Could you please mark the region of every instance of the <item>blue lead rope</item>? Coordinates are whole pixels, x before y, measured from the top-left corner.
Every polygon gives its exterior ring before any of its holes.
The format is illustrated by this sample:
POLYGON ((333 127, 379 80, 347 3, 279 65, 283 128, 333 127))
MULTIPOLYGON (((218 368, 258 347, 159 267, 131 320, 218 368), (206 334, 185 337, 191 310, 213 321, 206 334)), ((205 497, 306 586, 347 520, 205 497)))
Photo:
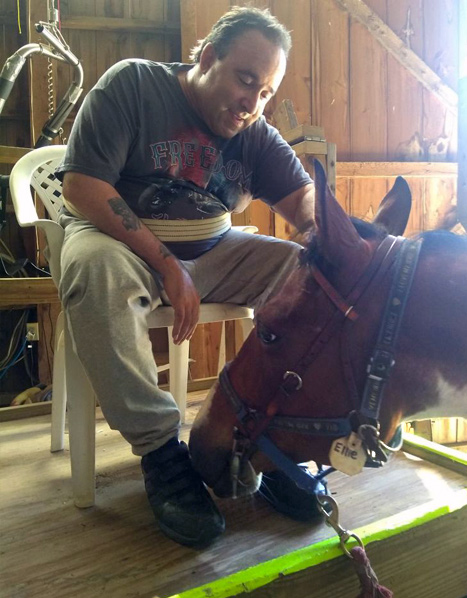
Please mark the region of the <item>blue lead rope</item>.
POLYGON ((315 475, 311 474, 308 470, 303 469, 289 458, 280 450, 276 446, 268 437, 263 434, 257 438, 256 443, 259 449, 281 470, 292 480, 296 483, 298 487, 314 495, 326 493, 326 486, 322 483, 322 479, 327 475, 336 470, 330 467, 322 471, 315 475))

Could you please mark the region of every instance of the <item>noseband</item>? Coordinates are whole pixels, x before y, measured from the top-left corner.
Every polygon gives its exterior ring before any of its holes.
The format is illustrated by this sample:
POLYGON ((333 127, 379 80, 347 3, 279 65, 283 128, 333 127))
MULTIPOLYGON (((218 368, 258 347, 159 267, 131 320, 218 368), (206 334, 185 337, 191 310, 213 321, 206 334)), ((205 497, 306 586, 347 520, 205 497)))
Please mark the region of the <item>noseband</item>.
MULTIPOLYGON (((220 372, 219 382, 224 394, 229 400, 239 423, 235 436, 232 462, 234 486, 239 467, 239 462, 248 458, 254 445, 301 487, 315 494, 320 479, 336 468, 332 467, 315 476, 305 472, 282 452, 266 435, 266 429, 279 429, 339 439, 334 441, 333 448, 340 440, 342 452, 352 452, 352 447, 358 446, 359 455, 363 457, 362 466, 380 467, 388 460, 388 451, 395 450, 382 442, 379 432, 379 413, 385 388, 395 362, 395 349, 418 260, 422 241, 389 236, 384 239, 375 252, 369 265, 345 298, 341 296, 314 264, 310 268, 314 279, 335 307, 331 316, 321 324, 314 339, 294 368, 284 372, 281 384, 263 412, 250 408, 238 395, 232 385, 229 376, 229 364, 220 372), (362 399, 359 398, 348 354, 343 352, 341 356, 345 378, 353 407, 346 417, 334 418, 309 418, 280 416, 276 415, 283 402, 302 387, 302 380, 307 370, 340 327, 345 334, 348 326, 359 317, 357 309, 361 300, 368 295, 371 288, 380 283, 395 261, 395 270, 379 331, 377 341, 367 365, 367 375, 362 399)), ((345 468, 336 467, 346 473, 345 468)))

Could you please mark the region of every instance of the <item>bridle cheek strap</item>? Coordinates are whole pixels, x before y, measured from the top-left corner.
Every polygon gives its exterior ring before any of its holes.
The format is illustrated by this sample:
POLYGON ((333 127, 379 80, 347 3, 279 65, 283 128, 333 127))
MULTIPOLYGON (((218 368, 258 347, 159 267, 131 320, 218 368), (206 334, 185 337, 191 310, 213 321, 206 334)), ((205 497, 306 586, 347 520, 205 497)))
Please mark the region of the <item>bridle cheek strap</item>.
POLYGON ((354 310, 354 306, 350 304, 340 295, 316 266, 312 264, 309 267, 314 279, 331 301, 345 317, 354 322, 358 317, 358 314, 354 310))
POLYGON ((282 383, 263 413, 250 408, 239 398, 230 381, 228 373, 229 364, 226 365, 220 374, 219 380, 224 396, 229 399, 239 423, 238 433, 250 446, 254 443, 293 479, 302 475, 288 473, 293 469, 289 459, 280 456, 280 452, 265 434, 267 427, 278 427, 301 432, 334 437, 347 436, 354 428, 350 417, 352 413, 365 419, 376 422, 376 427, 365 423, 356 427, 360 429, 368 428, 376 434, 375 438, 364 438, 369 450, 377 453, 377 458, 370 457, 372 466, 380 466, 388 459, 385 454, 381 454, 378 427, 378 418, 384 387, 394 363, 394 353, 400 327, 415 271, 422 241, 408 242, 400 238, 387 238, 379 247, 368 269, 348 296, 349 301, 345 301, 325 278, 318 269, 313 268, 313 274, 317 282, 339 311, 334 316, 302 358, 295 372, 285 371, 282 383), (300 373, 305 371, 330 335, 325 332, 328 327, 332 332, 343 315, 351 320, 358 316, 352 309, 368 288, 376 273, 387 272, 393 261, 389 257, 398 246, 402 249, 398 254, 396 269, 380 329, 377 343, 368 367, 367 380, 359 411, 350 413, 346 418, 332 419, 277 417, 283 399, 300 389, 302 384, 300 373))

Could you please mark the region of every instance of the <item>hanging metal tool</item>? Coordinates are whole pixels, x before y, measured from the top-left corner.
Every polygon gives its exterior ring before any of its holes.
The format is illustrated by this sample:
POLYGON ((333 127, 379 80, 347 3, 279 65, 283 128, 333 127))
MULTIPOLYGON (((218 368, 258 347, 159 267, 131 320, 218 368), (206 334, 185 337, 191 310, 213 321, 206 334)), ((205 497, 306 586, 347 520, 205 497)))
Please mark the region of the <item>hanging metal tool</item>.
POLYGON ((49 0, 48 7, 48 22, 40 21, 35 24, 35 29, 45 40, 47 44, 37 43, 31 43, 22 47, 7 59, 0 74, 0 115, 16 80, 27 59, 36 54, 41 54, 53 60, 57 60, 69 64, 73 67, 73 79, 67 91, 54 112, 43 127, 40 135, 34 147, 40 147, 50 144, 58 134, 68 115, 76 103, 83 90, 83 70, 79 60, 73 53, 61 34, 59 28, 58 11, 55 7, 54 0, 49 0))

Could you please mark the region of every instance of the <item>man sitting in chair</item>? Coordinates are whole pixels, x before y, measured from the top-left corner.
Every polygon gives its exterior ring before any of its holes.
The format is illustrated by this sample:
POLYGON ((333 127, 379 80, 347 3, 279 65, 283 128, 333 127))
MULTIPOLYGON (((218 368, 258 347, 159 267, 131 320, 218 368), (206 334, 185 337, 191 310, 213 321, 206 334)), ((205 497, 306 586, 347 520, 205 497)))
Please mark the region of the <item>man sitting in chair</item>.
MULTIPOLYGON (((300 247, 292 242, 236 231, 230 227, 230 212, 241 211, 252 198, 260 198, 299 230, 312 221, 314 185, 292 150, 262 115, 266 104, 274 96, 282 80, 291 43, 289 32, 266 10, 236 7, 223 16, 192 52, 193 64, 166 64, 136 59, 121 61, 109 69, 88 94, 74 124, 65 157, 57 172, 62 179, 66 210, 59 221, 65 227, 60 293, 78 354, 110 426, 118 430, 141 458, 148 499, 163 532, 175 541, 192 546, 204 546, 224 531, 224 520, 192 465, 186 445, 178 440, 179 411, 172 395, 160 389, 148 334, 147 315, 163 302, 175 308, 174 343, 191 338, 197 323, 200 302, 227 302, 255 307, 273 293, 294 266, 300 247), (195 234, 187 237, 182 223, 196 221, 195 234)), ((279 477, 278 487, 268 487, 268 495, 287 512, 288 496, 296 503, 298 488, 291 486, 285 493, 279 477)))

